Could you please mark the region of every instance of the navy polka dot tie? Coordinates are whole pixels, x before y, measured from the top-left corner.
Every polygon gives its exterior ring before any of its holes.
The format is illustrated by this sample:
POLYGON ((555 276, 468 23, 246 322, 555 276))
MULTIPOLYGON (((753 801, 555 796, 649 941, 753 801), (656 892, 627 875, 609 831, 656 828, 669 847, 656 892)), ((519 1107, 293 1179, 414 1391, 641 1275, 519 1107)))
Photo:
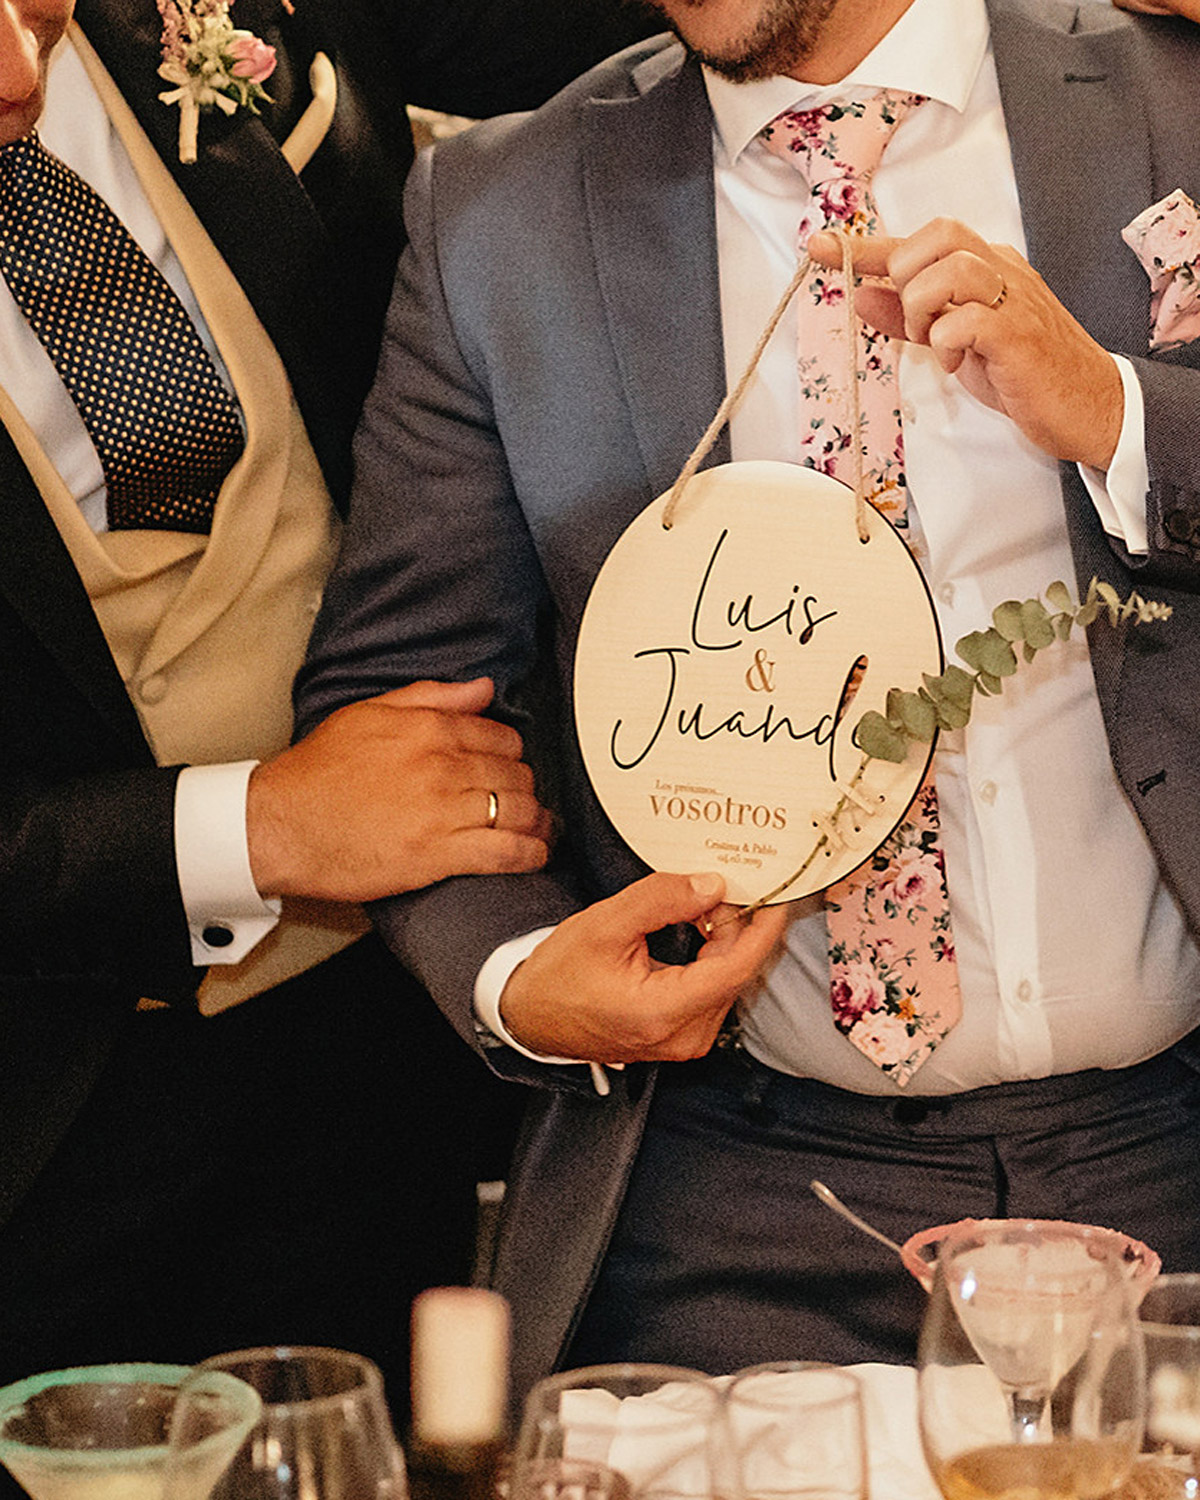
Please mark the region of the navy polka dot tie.
POLYGON ((102 199, 68 167, 47 151, 33 134, 0 149, 0 269, 20 309, 46 349, 81 416, 99 456, 107 488, 108 519, 111 527, 208 532, 219 486, 245 446, 237 410, 195 328, 174 292, 102 199))

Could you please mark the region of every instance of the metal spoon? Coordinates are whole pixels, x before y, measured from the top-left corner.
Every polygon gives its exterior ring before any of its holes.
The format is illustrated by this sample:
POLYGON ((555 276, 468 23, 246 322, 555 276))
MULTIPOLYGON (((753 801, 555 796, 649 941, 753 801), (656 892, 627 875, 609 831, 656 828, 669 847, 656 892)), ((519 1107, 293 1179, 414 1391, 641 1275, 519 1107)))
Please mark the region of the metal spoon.
POLYGON ((860 1230, 895 1252, 899 1256, 903 1256, 902 1246, 870 1224, 846 1206, 827 1185, 815 1179, 810 1182, 811 1189, 822 1203, 860 1230))

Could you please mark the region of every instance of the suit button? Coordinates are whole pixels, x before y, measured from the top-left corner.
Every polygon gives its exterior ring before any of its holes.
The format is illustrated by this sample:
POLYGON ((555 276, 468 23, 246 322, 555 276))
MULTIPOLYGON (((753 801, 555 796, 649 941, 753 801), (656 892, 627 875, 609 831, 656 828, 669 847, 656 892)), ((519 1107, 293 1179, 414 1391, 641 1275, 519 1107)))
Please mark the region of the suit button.
POLYGON ((205 927, 201 934, 203 943, 210 948, 223 948, 228 946, 233 942, 234 934, 228 926, 213 924, 205 927))
POLYGON ((166 695, 168 686, 166 677, 161 674, 155 674, 141 681, 138 686, 138 693, 143 702, 152 706, 161 702, 166 695))
POLYGON ((1185 509, 1176 509, 1166 513, 1164 517, 1164 526, 1170 539, 1178 542, 1191 543, 1197 541, 1198 527, 1185 509))

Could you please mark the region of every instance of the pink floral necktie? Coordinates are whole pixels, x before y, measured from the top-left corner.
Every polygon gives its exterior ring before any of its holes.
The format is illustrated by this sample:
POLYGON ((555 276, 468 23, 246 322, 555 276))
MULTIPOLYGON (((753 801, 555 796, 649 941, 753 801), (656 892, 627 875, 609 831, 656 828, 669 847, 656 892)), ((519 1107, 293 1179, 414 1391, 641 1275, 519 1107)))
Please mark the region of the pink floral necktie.
MULTIPOLYGON (((901 1087, 905 1085, 960 1018, 961 1007, 939 829, 936 791, 930 775, 920 789, 906 819, 862 867, 826 891, 833 1017, 839 1030, 901 1087)), ((870 183, 891 135, 906 114, 924 101, 920 95, 895 95, 884 91, 865 101, 783 113, 762 130, 764 145, 803 174, 812 196, 799 225, 799 248, 818 229, 835 228, 858 235, 881 229, 870 183)), ((855 467, 843 286, 840 275, 816 271, 801 288, 798 318, 798 362, 800 377, 800 440, 802 463, 854 485, 855 467)), ((859 408, 866 496, 908 539, 907 496, 895 365, 888 336, 858 323, 859 408)))

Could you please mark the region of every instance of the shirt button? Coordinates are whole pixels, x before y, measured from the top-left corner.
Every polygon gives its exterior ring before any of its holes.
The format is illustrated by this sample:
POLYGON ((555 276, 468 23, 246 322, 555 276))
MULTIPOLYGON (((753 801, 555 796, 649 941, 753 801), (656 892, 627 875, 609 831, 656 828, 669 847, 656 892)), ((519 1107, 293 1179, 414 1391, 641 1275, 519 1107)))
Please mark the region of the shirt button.
POLYGON ((138 692, 142 701, 149 705, 154 705, 159 703, 165 698, 168 686, 167 679, 164 674, 156 674, 141 681, 138 688, 138 692))
POLYGON ((938 594, 939 601, 945 606, 950 607, 953 605, 955 597, 955 586, 951 583, 946 583, 939 589, 938 594))
POLYGON ((900 410, 903 422, 910 425, 914 424, 917 419, 917 411, 913 403, 909 400, 905 400, 901 403, 900 410))
POLYGON ((995 802, 998 790, 996 783, 991 780, 986 780, 980 786, 978 792, 979 799, 990 806, 995 802))
POLYGON ((1031 983, 1028 979, 1024 979, 1018 985, 1016 989, 1016 997, 1022 1004, 1026 1004, 1033 999, 1033 987, 1031 983))

